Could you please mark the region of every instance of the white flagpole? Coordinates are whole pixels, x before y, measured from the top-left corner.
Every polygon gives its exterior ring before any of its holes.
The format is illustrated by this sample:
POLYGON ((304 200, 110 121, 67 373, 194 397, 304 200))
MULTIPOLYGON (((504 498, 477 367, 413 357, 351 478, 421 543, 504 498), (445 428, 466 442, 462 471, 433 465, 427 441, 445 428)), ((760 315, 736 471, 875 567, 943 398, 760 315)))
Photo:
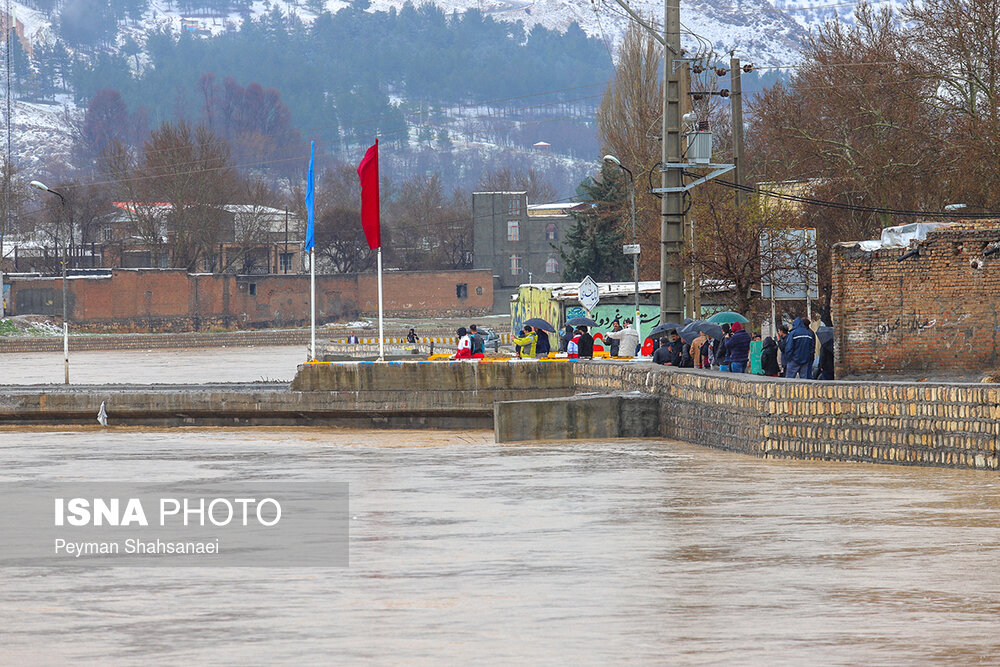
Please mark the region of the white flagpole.
POLYGON ((384 361, 384 342, 383 319, 383 295, 382 272, 382 256, 380 245, 377 251, 377 264, 378 276, 377 280, 378 296, 379 339, 379 360, 384 361))
POLYGON ((311 288, 311 360, 316 361, 316 313, 315 266, 315 252, 314 247, 310 249, 311 288))

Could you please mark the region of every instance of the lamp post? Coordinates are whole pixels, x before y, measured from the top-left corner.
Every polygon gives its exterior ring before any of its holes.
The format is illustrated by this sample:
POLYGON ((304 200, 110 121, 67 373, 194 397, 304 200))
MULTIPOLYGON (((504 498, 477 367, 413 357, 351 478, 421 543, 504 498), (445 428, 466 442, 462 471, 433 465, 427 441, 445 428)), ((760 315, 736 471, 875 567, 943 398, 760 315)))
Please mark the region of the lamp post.
POLYGON ((632 254, 633 260, 634 293, 635 311, 634 325, 641 344, 643 340, 641 333, 641 327, 639 303, 638 258, 640 250, 637 238, 635 192, 635 185, 633 173, 629 169, 622 165, 619 159, 610 154, 604 156, 603 160, 606 164, 620 168, 628 175, 631 187, 630 192, 632 236, 632 248, 626 248, 626 254, 632 254))
MULTIPOLYGON (((63 330, 64 354, 64 383, 69 384, 68 326, 67 305, 67 257, 65 244, 62 247, 62 308, 63 330)), ((31 181, 30 186, 36 189, 57 195, 61 201, 61 209, 65 218, 66 208, 66 201, 64 196, 60 193, 49 188, 39 181, 31 181)))

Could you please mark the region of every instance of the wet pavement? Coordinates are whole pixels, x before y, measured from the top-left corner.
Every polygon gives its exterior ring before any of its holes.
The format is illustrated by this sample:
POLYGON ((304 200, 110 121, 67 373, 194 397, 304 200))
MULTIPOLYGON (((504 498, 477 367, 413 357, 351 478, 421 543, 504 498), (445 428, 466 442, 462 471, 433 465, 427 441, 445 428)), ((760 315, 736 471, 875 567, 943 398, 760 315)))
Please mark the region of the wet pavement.
POLYGON ((232 481, 266 479, 349 482, 351 501, 350 567, 324 569, 11 569, 0 571, 0 661, 6 664, 62 664, 70 662, 149 664, 491 663, 600 664, 623 662, 701 664, 993 664, 998 656, 1000 480, 993 472, 760 460, 677 443, 651 440, 497 446, 487 432, 350 431, 327 429, 179 429, 0 430, 0 480, 232 481))

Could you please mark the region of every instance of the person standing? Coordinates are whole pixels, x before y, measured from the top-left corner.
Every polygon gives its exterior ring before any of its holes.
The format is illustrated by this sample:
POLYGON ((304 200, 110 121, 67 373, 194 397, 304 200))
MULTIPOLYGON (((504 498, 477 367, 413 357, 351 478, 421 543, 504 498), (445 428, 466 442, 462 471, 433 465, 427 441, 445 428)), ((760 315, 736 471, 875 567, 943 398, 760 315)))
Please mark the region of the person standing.
POLYGON ((580 333, 577 345, 578 345, 578 354, 580 358, 593 358, 593 351, 594 341, 593 337, 589 332, 587 326, 580 326, 578 329, 580 333))
POLYGON ((751 341, 749 333, 745 331, 741 323, 737 322, 732 324, 731 329, 731 334, 726 340, 726 345, 729 358, 729 366, 731 372, 742 373, 746 371, 751 341))
POLYGON ((781 370, 778 361, 778 345, 773 338, 769 336, 764 339, 760 356, 762 372, 765 376, 772 377, 781 377, 781 370))
POLYGON ((787 364, 785 350, 788 341, 789 331, 788 326, 783 325, 778 326, 778 337, 776 341, 778 347, 779 357, 778 355, 779 371, 781 376, 784 377, 787 364))
POLYGON ((455 359, 467 359, 471 358, 471 341, 466 329, 463 326, 457 329, 458 343, 458 347, 455 354, 450 358, 455 359))
POLYGON ((671 351, 670 344, 667 338, 659 338, 659 344, 653 353, 652 358, 653 363, 660 365, 672 365, 671 360, 671 351))
POLYGON ((412 344, 417 342, 418 338, 415 332, 414 328, 410 328, 406 336, 407 342, 412 344))
POLYGON ((483 336, 478 333, 478 329, 476 324, 471 324, 469 328, 469 333, 473 357, 480 356, 477 358, 483 358, 485 355, 485 340, 483 336))
POLYGON ((812 379, 812 366, 815 355, 815 336, 808 326, 809 321, 805 318, 796 318, 793 322, 793 327, 786 341, 785 353, 786 377, 793 378, 812 379))
POLYGON ((694 368, 700 369, 708 367, 708 348, 705 346, 710 342, 710 338, 704 331, 699 331, 698 337, 693 340, 690 346, 690 352, 694 368))
POLYGON ((619 343, 618 349, 612 352, 610 356, 619 356, 627 358, 634 358, 637 346, 638 348, 639 337, 638 332, 632 327, 632 320, 625 320, 625 327, 605 334, 605 339, 611 339, 615 343, 619 343))
POLYGON ((730 353, 727 345, 727 341, 731 336, 731 324, 725 323, 720 326, 724 334, 716 351, 716 358, 719 360, 720 372, 730 372, 730 353))
POLYGON ((574 327, 571 325, 566 325, 564 331, 560 337, 559 352, 568 352, 568 348, 569 342, 575 337, 574 327))
POLYGON ((532 326, 525 326, 523 330, 523 336, 514 337, 513 342, 519 349, 519 356, 523 358, 533 358, 536 354, 537 337, 534 332, 532 326))
POLYGON ((611 357, 618 357, 620 348, 621 340, 618 338, 612 335, 622 330, 622 328, 617 319, 612 323, 612 327, 611 331, 605 334, 605 340, 610 340, 609 352, 611 357))
POLYGON ((535 333, 537 337, 536 348, 536 356, 540 358, 547 358, 551 350, 550 345, 550 340, 547 332, 539 328, 535 328, 535 333))
POLYGON ((819 358, 819 380, 835 380, 834 366, 835 362, 834 351, 834 340, 830 338, 821 343, 819 358))

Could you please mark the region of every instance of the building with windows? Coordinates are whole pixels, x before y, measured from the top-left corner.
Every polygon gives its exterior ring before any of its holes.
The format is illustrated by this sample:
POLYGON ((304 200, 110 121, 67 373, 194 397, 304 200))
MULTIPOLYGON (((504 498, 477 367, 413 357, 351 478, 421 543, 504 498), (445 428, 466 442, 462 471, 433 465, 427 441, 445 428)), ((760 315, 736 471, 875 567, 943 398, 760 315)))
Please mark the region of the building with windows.
POLYGON ((529 205, 525 191, 506 192, 473 192, 473 269, 492 269, 494 281, 494 312, 507 312, 511 297, 523 283, 538 282, 555 282, 561 280, 562 267, 559 251, 574 222, 570 212, 584 209, 588 204, 577 202, 563 202, 529 205))

